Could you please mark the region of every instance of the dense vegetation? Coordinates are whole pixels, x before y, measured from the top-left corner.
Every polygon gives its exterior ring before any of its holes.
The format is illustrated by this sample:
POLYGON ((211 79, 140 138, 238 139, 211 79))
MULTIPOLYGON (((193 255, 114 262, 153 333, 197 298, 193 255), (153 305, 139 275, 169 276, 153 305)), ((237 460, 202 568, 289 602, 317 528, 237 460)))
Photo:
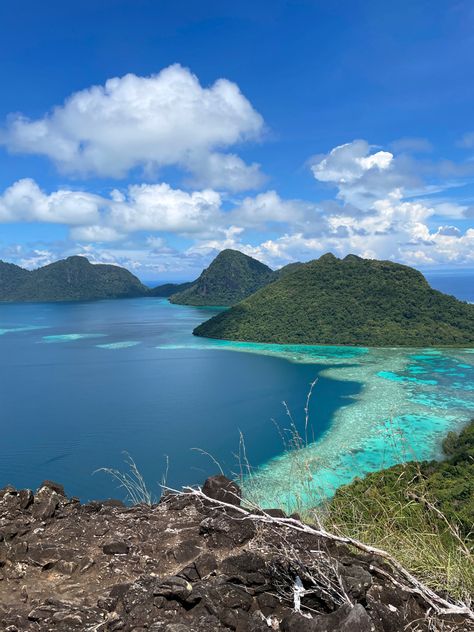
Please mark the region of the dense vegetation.
POLYGON ((193 333, 200 336, 233 340, 293 344, 327 344, 385 346, 458 346, 474 344, 474 306, 432 289, 421 273, 409 267, 387 261, 367 260, 350 254, 342 260, 328 253, 317 260, 297 266, 227 311, 219 314, 197 327, 193 333))
POLYGON ((274 272, 264 264, 238 251, 227 249, 222 251, 202 273, 195 283, 188 289, 171 296, 170 301, 173 303, 191 305, 217 305, 228 306, 237 303, 274 280, 274 272))
POLYGON ((148 292, 147 288, 133 275, 129 271, 114 265, 92 264, 83 256, 74 256, 48 265, 33 271, 28 271, 10 264, 0 263, 0 301, 64 301, 145 296, 148 292))
POLYGON ((160 285, 150 289, 148 292, 148 295, 154 297, 169 297, 179 292, 186 290, 192 286, 194 282, 179 283, 181 284, 173 283, 168 283, 160 285))
POLYGON ((289 264, 288 264, 279 269, 274 272, 274 280, 275 280, 292 272, 304 264, 300 262, 294 262, 289 264))
POLYGON ((474 594, 474 561, 472 557, 474 537, 474 420, 458 435, 449 433, 443 445, 447 457, 445 461, 411 462, 373 473, 339 489, 328 505, 325 520, 330 528, 390 551, 403 563, 436 588, 442 588, 460 596, 474 594))
MULTIPOLYGON (((411 462, 394 466, 390 468, 369 474, 364 479, 357 479, 352 483, 339 489, 336 493, 332 504, 339 514, 349 508, 354 499, 360 500, 367 518, 371 517, 376 521, 380 507, 396 502, 406 504, 407 491, 432 501, 452 525, 458 525, 461 533, 468 539, 474 536, 474 419, 460 434, 450 433, 444 442, 443 447, 447 458, 442 461, 411 462)), ((424 505, 418 505, 421 512, 425 511, 424 505)))
POLYGON ((8 297, 12 295, 18 287, 22 285, 26 281, 29 276, 29 271, 26 270, 16 265, 0 261, 0 300, 8 300, 8 297))

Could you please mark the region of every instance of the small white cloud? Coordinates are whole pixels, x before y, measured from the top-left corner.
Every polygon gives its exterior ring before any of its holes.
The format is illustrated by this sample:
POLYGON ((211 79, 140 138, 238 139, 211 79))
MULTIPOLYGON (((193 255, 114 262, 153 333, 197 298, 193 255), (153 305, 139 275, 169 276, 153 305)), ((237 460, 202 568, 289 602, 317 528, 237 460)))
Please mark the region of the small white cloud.
POLYGON ((343 184, 352 183, 360 179, 367 171, 372 169, 385 170, 390 166, 393 156, 390 152, 381 151, 371 154, 369 154, 371 147, 365 140, 357 140, 352 142, 336 147, 330 151, 328 155, 315 160, 311 166, 314 177, 321 182, 329 182, 343 184))
POLYGON ((238 249, 247 254, 250 254, 247 247, 240 242, 239 236, 243 233, 244 228, 232 225, 218 232, 215 238, 200 241, 186 250, 186 255, 206 255, 210 253, 217 253, 224 249, 231 248, 238 249))
POLYGON ((445 218, 460 219, 467 216, 469 210, 469 206, 463 204, 459 204, 455 202, 444 201, 446 202, 439 202, 432 203, 433 209, 434 207, 435 214, 445 218))
POLYGON ((28 269, 34 269, 53 263, 57 258, 56 254, 52 250, 44 249, 34 249, 24 254, 21 248, 21 253, 17 263, 22 267, 28 269))
POLYGON ((189 193, 179 189, 173 189, 167 183, 152 185, 143 184, 129 186, 127 194, 124 200, 119 202, 112 202, 104 218, 106 224, 113 226, 118 230, 127 233, 144 230, 149 231, 160 231, 182 233, 190 233, 201 232, 217 221, 220 213, 221 197, 217 192, 210 189, 189 193))
POLYGON ((90 226, 80 226, 71 229, 70 234, 71 239, 81 242, 94 242, 98 243, 105 242, 113 242, 121 239, 125 236, 114 228, 109 226, 97 225, 92 225, 90 226))
POLYGON ((41 190, 34 180, 27 178, 18 181, 4 191, 0 198, 0 222, 37 222, 60 223, 71 225, 76 225, 92 223, 99 221, 100 197, 86 192, 66 190, 59 190, 48 195, 41 190))
POLYGON ((453 226, 440 226, 437 231, 435 235, 435 239, 437 235, 438 236, 442 236, 461 237, 462 235, 461 231, 457 227, 453 226))
POLYGON ((315 220, 316 210, 316 205, 298 200, 285 200, 280 197, 277 192, 273 190, 269 190, 253 197, 249 196, 245 198, 232 212, 232 221, 247 227, 252 226, 262 226, 266 224, 275 222, 294 225, 304 222, 309 214, 313 214, 315 220))
POLYGON ((383 170, 388 168, 392 161, 394 155, 389 152, 384 151, 380 151, 375 153, 361 158, 357 158, 356 162, 361 165, 364 171, 375 168, 378 168, 379 170, 383 170))

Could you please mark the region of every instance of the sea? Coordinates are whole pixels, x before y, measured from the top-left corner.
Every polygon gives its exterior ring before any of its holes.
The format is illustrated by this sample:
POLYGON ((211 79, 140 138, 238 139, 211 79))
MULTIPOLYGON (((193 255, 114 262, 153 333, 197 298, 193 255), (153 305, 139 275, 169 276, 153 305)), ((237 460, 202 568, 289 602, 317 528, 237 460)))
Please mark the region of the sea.
MULTIPOLYGON (((442 458, 441 441, 448 431, 461 429, 474 415, 474 349, 376 349, 372 348, 234 343, 193 337, 192 329, 220 309, 174 305, 159 297, 74 303, 0 304, 0 485, 35 488, 46 478, 63 483, 67 493, 84 501, 114 497, 126 500, 126 492, 104 468, 127 472, 127 460, 133 459, 152 494, 157 498, 163 489, 201 484, 207 476, 220 471, 240 479, 246 496, 266 506, 284 506, 288 511, 305 508, 331 496, 338 487, 363 474, 406 460, 442 458)), ((474 275, 427 275, 432 286, 474 303, 474 275)))

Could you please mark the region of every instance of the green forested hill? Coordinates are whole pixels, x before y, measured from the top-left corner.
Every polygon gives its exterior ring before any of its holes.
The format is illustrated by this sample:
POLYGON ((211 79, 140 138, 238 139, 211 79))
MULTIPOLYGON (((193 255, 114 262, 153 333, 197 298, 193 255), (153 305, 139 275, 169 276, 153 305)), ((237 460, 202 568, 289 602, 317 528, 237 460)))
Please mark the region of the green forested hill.
POLYGON ((148 290, 148 295, 154 297, 169 297, 176 293, 181 292, 191 287, 194 282, 187 282, 183 283, 168 283, 157 286, 148 290))
POLYGON ((148 294, 148 289, 133 275, 125 269, 114 265, 92 264, 83 256, 74 256, 58 261, 33 271, 28 271, 14 266, 13 277, 11 271, 5 274, 7 264, 0 264, 0 301, 59 301, 82 300, 144 296, 148 294))
POLYGON ((321 258, 297 267, 225 312, 219 314, 195 329, 195 335, 223 339, 275 343, 328 344, 379 346, 426 346, 431 345, 458 346, 474 344, 474 306, 432 289, 421 273, 409 267, 386 261, 368 260, 350 255, 341 260, 328 253, 321 258))
POLYGON ((227 249, 222 251, 202 273, 195 283, 187 290, 172 295, 170 299, 172 303, 191 305, 220 305, 224 306, 233 305, 275 279, 274 272, 264 264, 236 250, 227 249))
POLYGON ((0 300, 5 300, 5 297, 9 296, 22 284, 26 281, 29 275, 29 271, 13 264, 0 261, 0 300))

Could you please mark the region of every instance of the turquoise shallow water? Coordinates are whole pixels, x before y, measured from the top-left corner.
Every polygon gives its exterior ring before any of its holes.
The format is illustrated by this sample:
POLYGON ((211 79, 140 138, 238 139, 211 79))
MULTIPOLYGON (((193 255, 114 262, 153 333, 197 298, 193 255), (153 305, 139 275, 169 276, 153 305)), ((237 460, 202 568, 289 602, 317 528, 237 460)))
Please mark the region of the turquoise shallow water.
POLYGON ((164 454, 170 457, 169 483, 174 486, 201 482, 216 466, 191 448, 205 449, 220 461, 227 474, 241 469, 233 455, 238 451, 240 430, 244 434, 250 469, 243 468, 245 494, 266 506, 285 505, 288 510, 309 506, 334 493, 335 489, 355 477, 410 458, 439 458, 442 438, 450 429, 459 430, 474 414, 474 349, 389 349, 238 343, 193 338, 192 329, 216 310, 172 305, 160 298, 90 303, 46 305, 0 305, 0 383, 2 442, 0 482, 35 487, 44 477, 63 481, 69 491, 85 499, 118 494, 110 480, 90 473, 103 466, 120 467, 122 450, 129 450, 152 485, 162 477, 164 454), (297 430, 304 436, 304 408, 308 385, 318 375, 313 394, 307 436, 312 440, 297 453, 284 451, 284 443, 292 438, 282 401, 288 402, 297 430))
MULTIPOLYGON (((332 366, 323 368, 319 375, 338 381, 359 382, 362 386, 360 393, 346 405, 335 411, 330 428, 320 437, 298 451, 288 450, 256 469, 247 470, 245 490, 248 497, 259 504, 267 507, 284 505, 288 511, 306 508, 332 495, 337 488, 359 476, 408 460, 442 458, 441 442, 449 430, 459 431, 474 415, 474 365, 472 349, 381 349, 258 344, 232 343, 232 349, 254 353, 276 355, 295 363, 322 365, 330 361, 332 366)), ((317 416, 318 398, 322 396, 316 385, 312 401, 312 413, 317 416)), ((300 420, 298 427, 301 437, 303 411, 295 411, 295 417, 300 420)), ((217 347, 225 347, 228 343, 219 342, 217 347)))

